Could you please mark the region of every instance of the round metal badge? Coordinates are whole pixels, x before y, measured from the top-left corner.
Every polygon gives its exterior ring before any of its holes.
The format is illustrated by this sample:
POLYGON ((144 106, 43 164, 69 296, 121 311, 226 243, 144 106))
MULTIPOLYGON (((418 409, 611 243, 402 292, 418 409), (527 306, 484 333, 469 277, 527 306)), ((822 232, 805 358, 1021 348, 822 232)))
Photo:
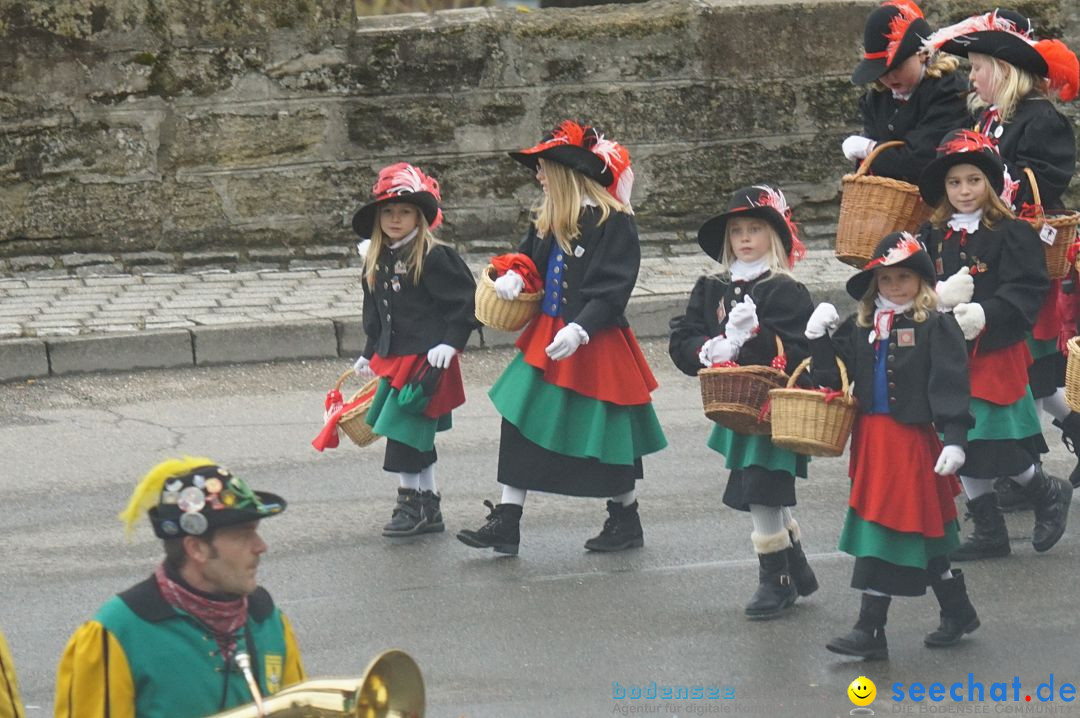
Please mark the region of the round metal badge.
POLYGON ((208 519, 201 513, 184 513, 180 518, 180 526, 187 534, 196 536, 201 535, 208 529, 208 519))
POLYGON ((190 486, 180 491, 178 505, 181 511, 186 512, 197 512, 202 510, 205 505, 205 496, 202 490, 192 486, 190 486))

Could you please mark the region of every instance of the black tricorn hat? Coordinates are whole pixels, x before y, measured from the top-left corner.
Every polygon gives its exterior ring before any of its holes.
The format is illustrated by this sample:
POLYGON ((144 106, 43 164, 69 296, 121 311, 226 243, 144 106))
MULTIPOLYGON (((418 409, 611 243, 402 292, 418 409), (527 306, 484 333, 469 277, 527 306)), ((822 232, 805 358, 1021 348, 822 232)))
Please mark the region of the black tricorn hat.
POLYGON ((441 222, 443 217, 440 205, 441 195, 438 182, 425 174, 419 168, 404 162, 382 168, 372 191, 373 199, 361 207, 353 216, 352 225, 355 232, 363 239, 371 239, 378 207, 387 202, 401 202, 414 205, 420 210, 428 224, 429 229, 435 229, 441 222))
POLYGON ((707 254, 717 261, 721 261, 726 234, 727 221, 734 217, 756 217, 766 220, 776 230, 791 266, 804 255, 805 249, 798 237, 786 199, 781 191, 765 184, 739 188, 731 196, 724 212, 709 219, 698 230, 698 243, 707 254))
POLYGON ((921 9, 911 0, 890 0, 873 11, 867 20, 864 32, 864 57, 854 70, 851 79, 854 84, 862 85, 874 82, 886 73, 894 69, 921 49, 924 42, 931 33, 931 28, 923 16, 921 9))
POLYGON ((846 284, 848 294, 858 301, 867 293, 876 267, 906 267, 916 272, 933 288, 937 279, 933 264, 925 247, 920 241, 908 232, 894 232, 883 238, 878 244, 871 259, 860 272, 850 277, 846 284))
POLYGON ((1029 18, 1014 10, 999 8, 991 12, 969 18, 953 25, 941 29, 930 36, 928 42, 951 54, 966 57, 971 53, 983 54, 997 58, 1017 67, 1027 70, 1040 77, 1045 77, 1048 72, 1048 66, 1044 58, 1035 48, 1033 27, 1029 18))
POLYGON ((959 164, 970 164, 979 168, 987 177, 995 193, 1000 196, 1004 188, 1004 178, 1005 168, 996 145, 988 137, 972 130, 959 129, 946 134, 937 150, 937 157, 929 163, 920 176, 918 184, 921 196, 928 205, 937 208, 945 194, 945 178, 950 168, 959 164))

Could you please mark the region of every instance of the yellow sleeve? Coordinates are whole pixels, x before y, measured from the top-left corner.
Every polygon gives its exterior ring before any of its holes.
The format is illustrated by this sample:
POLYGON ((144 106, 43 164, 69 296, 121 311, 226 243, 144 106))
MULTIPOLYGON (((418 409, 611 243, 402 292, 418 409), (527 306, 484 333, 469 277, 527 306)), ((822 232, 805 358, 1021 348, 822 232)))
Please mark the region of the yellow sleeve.
POLYGON ((280 616, 283 624, 286 650, 285 663, 282 684, 283 688, 306 680, 306 674, 303 667, 297 642, 289 620, 282 612, 280 616))
POLYGON ((55 718, 135 718, 135 703, 134 686, 126 656, 118 641, 99 622, 89 621, 76 630, 67 644, 58 666, 56 692, 54 703, 55 718))
POLYGON ((25 718, 25 710, 20 700, 13 662, 4 634, 0 631, 0 718, 25 718))

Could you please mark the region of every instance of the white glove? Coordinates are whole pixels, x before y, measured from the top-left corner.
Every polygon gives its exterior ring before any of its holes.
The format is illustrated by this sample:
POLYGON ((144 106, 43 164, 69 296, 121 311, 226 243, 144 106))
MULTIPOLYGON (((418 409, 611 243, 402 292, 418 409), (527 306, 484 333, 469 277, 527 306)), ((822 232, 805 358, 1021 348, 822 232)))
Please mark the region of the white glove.
POLYGON ((817 306, 809 319, 804 333, 807 339, 816 339, 825 336, 826 332, 830 335, 836 330, 840 322, 840 318, 834 305, 830 303, 824 302, 817 306))
POLYGON ((986 321, 985 316, 985 312, 981 305, 977 303, 963 303, 956 306, 952 312, 961 329, 966 340, 973 340, 980 334, 985 327, 986 321))
POLYGON ((363 356, 360 356, 353 365, 353 370, 356 376, 367 379, 374 375, 370 367, 370 360, 363 356))
POLYGON ((845 157, 850 161, 861 160, 866 158, 876 144, 876 142, 868 138, 857 135, 853 135, 845 139, 842 144, 842 150, 845 157))
POLYGON ((974 279, 967 268, 961 268, 957 273, 938 283, 935 288, 939 298, 939 308, 943 311, 949 311, 958 305, 971 301, 974 290, 974 279))
POLYGON ((435 368, 445 369, 449 367, 452 359, 457 354, 457 350, 453 347, 444 343, 442 343, 430 349, 427 354, 428 363, 435 368))
POLYGON ((581 326, 575 323, 571 323, 558 331, 551 342, 545 349, 546 354, 553 360, 557 361, 570 357, 583 344, 588 344, 589 336, 581 326))
POLYGON ((966 452, 960 445, 946 445, 943 448, 936 462, 934 470, 937 475, 944 476, 954 474, 964 465, 966 458, 966 452))
POLYGON ((514 300, 521 292, 524 286, 524 279, 518 274, 512 270, 509 270, 494 280, 494 287, 496 295, 499 299, 506 300, 514 300))
POLYGON ((699 360, 702 365, 708 367, 731 360, 736 356, 736 350, 728 338, 724 336, 717 336, 706 341, 699 352, 699 360))
POLYGON ((358 254, 361 258, 365 258, 371 243, 371 239, 365 239, 358 243, 357 244, 357 250, 358 254))
POLYGON ((727 337, 736 349, 740 348, 752 335, 759 325, 755 302, 748 294, 742 303, 736 304, 729 313, 725 331, 727 337))

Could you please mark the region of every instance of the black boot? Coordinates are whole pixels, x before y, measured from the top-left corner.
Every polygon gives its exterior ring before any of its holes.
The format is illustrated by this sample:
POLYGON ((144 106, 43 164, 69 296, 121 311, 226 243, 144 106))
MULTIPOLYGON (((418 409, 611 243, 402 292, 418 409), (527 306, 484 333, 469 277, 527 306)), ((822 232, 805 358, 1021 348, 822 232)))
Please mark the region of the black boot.
POLYGON ((789 533, 785 530, 775 535, 764 535, 753 533, 752 538, 759 562, 759 585, 749 602, 745 607, 745 613, 750 620, 767 620, 779 617, 783 611, 794 604, 797 594, 790 573, 788 562, 790 539, 789 533))
POLYGON ((859 617, 852 631, 843 636, 834 638, 827 643, 827 650, 844 655, 859 656, 870 660, 888 658, 888 648, 884 629, 891 600, 891 596, 879 596, 863 593, 859 617))
POLYGON ((997 504, 996 494, 991 492, 967 502, 968 511, 974 522, 974 530, 958 548, 949 555, 950 561, 964 561, 1006 556, 1011 552, 1004 516, 997 504))
MULTIPOLYGON (((1080 450, 1080 413, 1074 412, 1069 413, 1064 420, 1054 420, 1053 424, 1062 430, 1062 440, 1068 450, 1079 457, 1078 450, 1080 450)), ((1080 458, 1069 476, 1070 484, 1075 488, 1080 488, 1080 458)))
POLYGON ((426 522, 424 518, 420 492, 412 489, 398 488, 397 503, 393 511, 391 521, 383 527, 383 536, 392 537, 404 537, 413 536, 423 532, 426 522))
POLYGON ((643 546, 643 530, 640 522, 637 500, 625 507, 618 502, 608 500, 607 505, 608 517, 605 522, 600 534, 586 541, 585 546, 586 550, 607 552, 616 551, 643 546))
POLYGON ((458 532, 457 537, 461 542, 469 546, 479 548, 493 548, 495 552, 513 555, 518 555, 520 539, 520 520, 522 513, 522 506, 514 504, 500 504, 496 506, 485 499, 484 504, 490 510, 485 524, 476 531, 462 530, 458 532))
POLYGON ((1031 510, 1032 506, 1028 497, 1021 486, 1008 477, 1000 477, 993 482, 998 505, 1003 513, 1009 513, 1019 511, 1031 510))
POLYGON ((1060 479, 1048 476, 1042 469, 1041 463, 1035 466, 1035 475, 1024 489, 1034 507, 1035 523, 1032 536, 1032 544, 1037 552, 1045 552, 1055 545, 1064 533, 1073 490, 1071 484, 1060 479))
POLYGON ((954 570, 952 579, 944 580, 938 579, 932 582, 931 586, 940 606, 940 626, 924 638, 924 644, 928 647, 942 647, 954 645, 967 633, 971 633, 981 625, 975 609, 969 599, 962 570, 954 570))
POLYGON ((809 565, 801 544, 801 534, 798 523, 794 519, 788 525, 788 529, 791 540, 791 547, 787 550, 789 571, 798 595, 803 597, 808 596, 820 588, 815 575, 809 565))
POLYGON ((420 498, 422 513, 425 523, 423 529, 423 533, 434 533, 443 532, 445 528, 441 511, 441 495, 427 490, 420 492, 420 498))

